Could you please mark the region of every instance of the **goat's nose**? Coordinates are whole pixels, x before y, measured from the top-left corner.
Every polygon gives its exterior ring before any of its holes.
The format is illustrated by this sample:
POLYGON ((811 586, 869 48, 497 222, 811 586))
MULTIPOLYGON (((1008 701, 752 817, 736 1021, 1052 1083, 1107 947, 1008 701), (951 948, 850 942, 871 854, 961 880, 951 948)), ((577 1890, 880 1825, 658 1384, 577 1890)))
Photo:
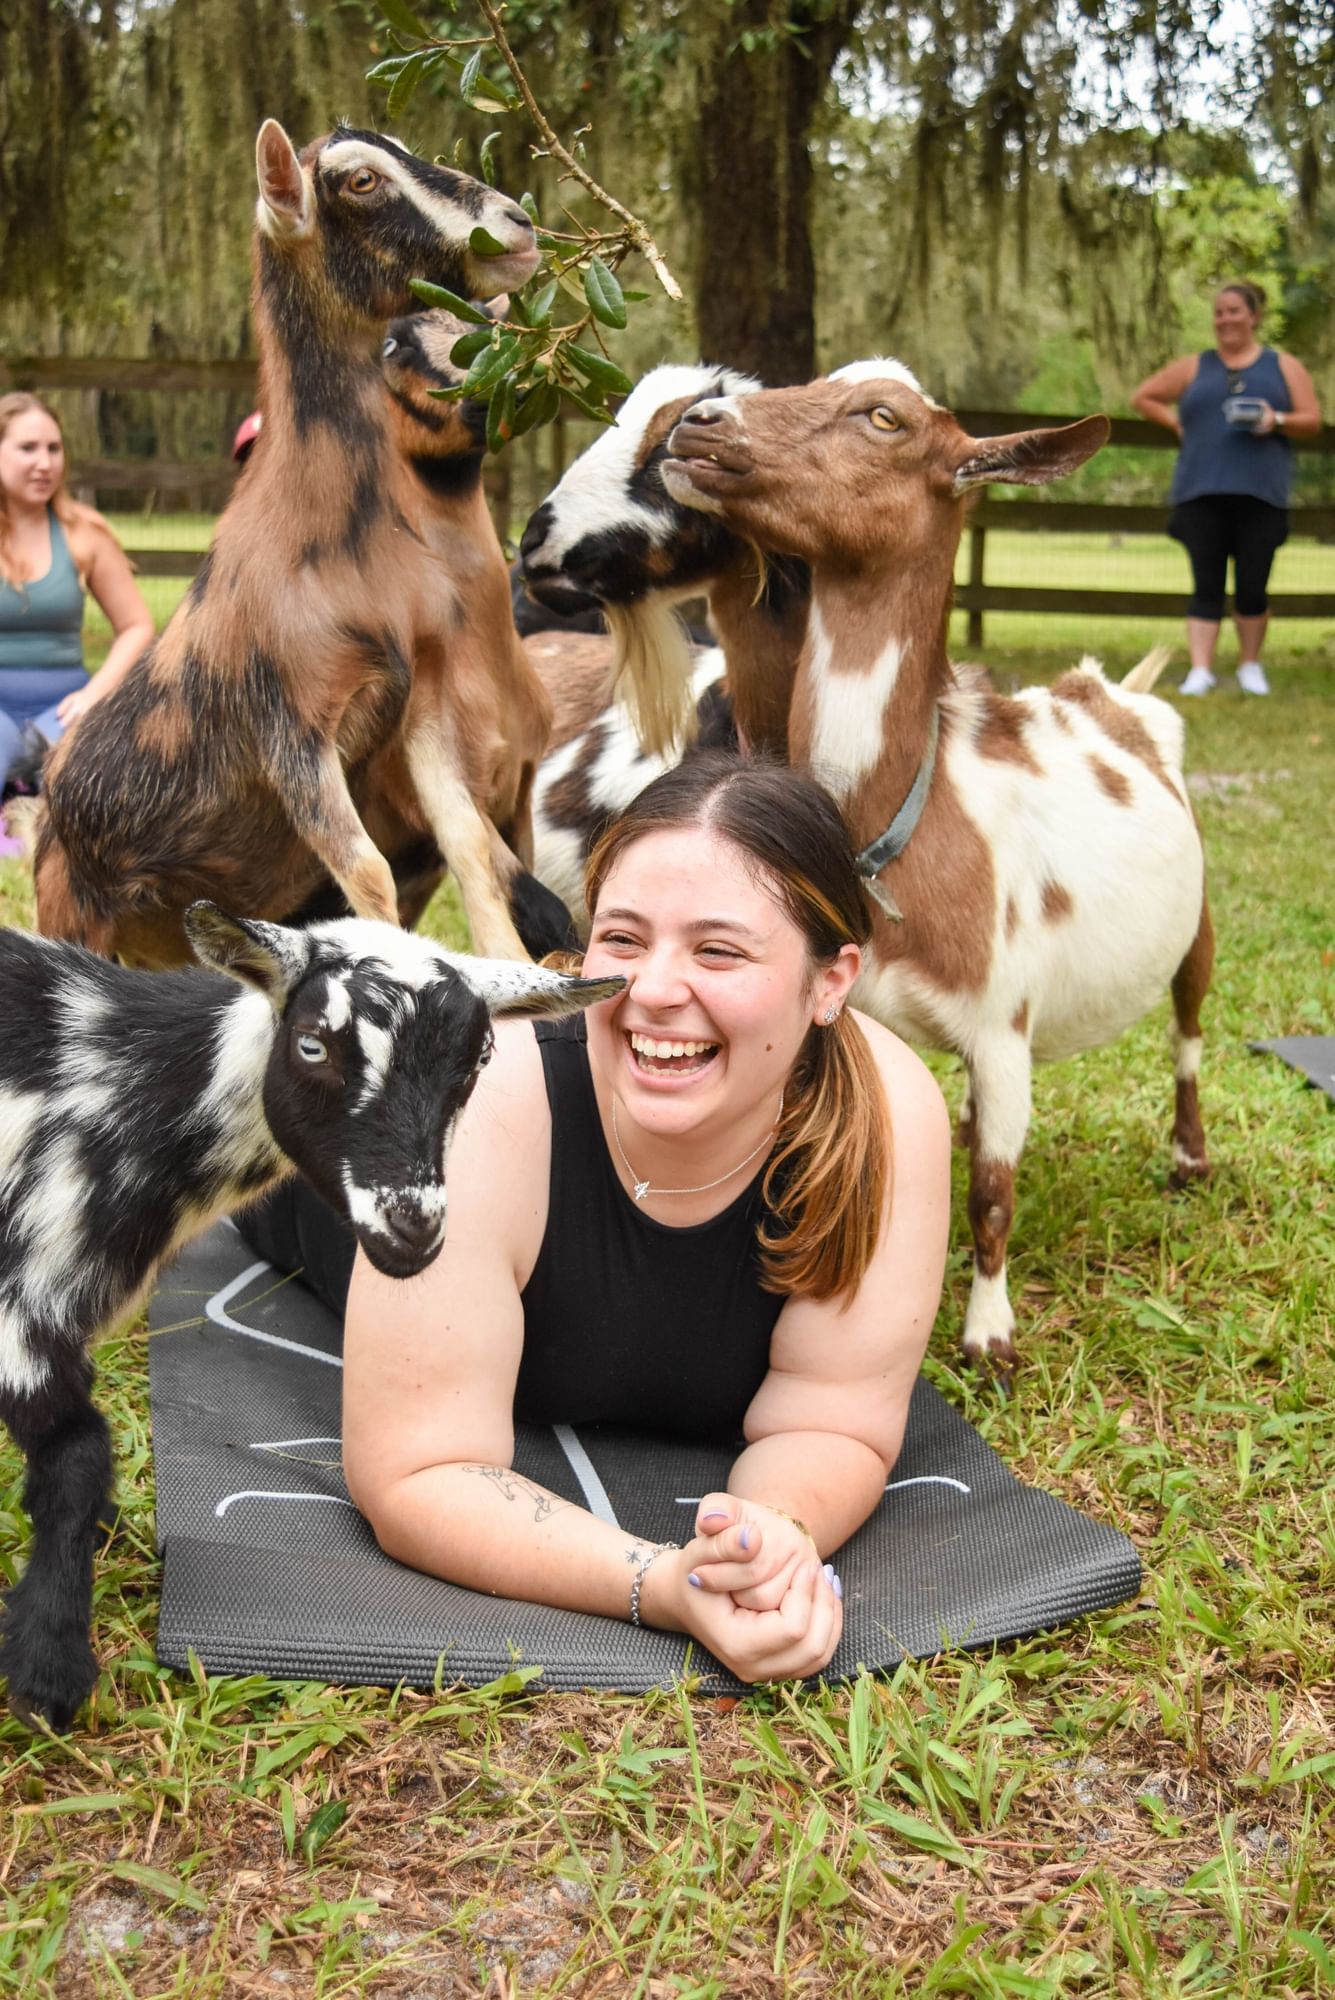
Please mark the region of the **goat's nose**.
POLYGON ((551 525, 551 508, 544 501, 531 517, 522 535, 519 547, 520 559, 526 563, 536 554, 546 540, 551 525))
POLYGON ((531 234, 533 230, 532 220, 519 204, 511 202, 507 204, 504 211, 506 219, 522 227, 531 234))
POLYGON ((728 413, 725 405, 720 402, 704 401, 690 407, 681 419, 682 425, 703 426, 720 423, 728 413))
POLYGON ((433 1247, 439 1238, 440 1228, 440 1217, 426 1215, 416 1206, 393 1206, 384 1208, 382 1218, 385 1232, 399 1249, 414 1255, 424 1253, 433 1247))

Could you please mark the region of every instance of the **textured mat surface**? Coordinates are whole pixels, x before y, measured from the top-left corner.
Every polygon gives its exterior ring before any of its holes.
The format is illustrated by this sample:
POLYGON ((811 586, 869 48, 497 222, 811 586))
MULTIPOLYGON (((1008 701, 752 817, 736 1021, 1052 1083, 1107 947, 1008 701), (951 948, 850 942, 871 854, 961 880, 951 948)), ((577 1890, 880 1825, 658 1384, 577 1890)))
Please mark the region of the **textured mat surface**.
POLYGON ((1287 1064, 1307 1077, 1310 1083, 1321 1088, 1335 1100, 1335 1037, 1314 1037, 1293 1037, 1253 1042, 1249 1045, 1254 1051, 1275 1053, 1287 1064))
MULTIPOLYGON (((444 1679, 482 1684, 519 1662, 541 1665, 544 1685, 642 1691, 675 1681, 687 1659, 684 1639, 600 1618, 482 1596, 404 1568, 383 1556, 347 1495, 340 1467, 340 1327, 305 1289, 255 1259, 226 1222, 190 1248, 168 1274, 150 1312, 152 1419, 164 1577, 157 1652, 164 1663, 182 1668, 192 1648, 209 1671, 359 1683, 432 1685, 440 1660, 444 1679)), ((1037 1631, 1121 1601, 1139 1588, 1140 1561, 1122 1534, 1015 1480, 984 1440, 925 1382, 916 1387, 905 1447, 881 1507, 838 1557, 845 1593, 845 1631, 829 1677, 1037 1631)), ((516 1468, 563 1496, 652 1539, 686 1540, 697 1498, 726 1481, 728 1450, 690 1447, 602 1427, 531 1429, 520 1428, 516 1468)), ((711 1691, 736 1690, 734 1678, 697 1647, 689 1664, 711 1691)))

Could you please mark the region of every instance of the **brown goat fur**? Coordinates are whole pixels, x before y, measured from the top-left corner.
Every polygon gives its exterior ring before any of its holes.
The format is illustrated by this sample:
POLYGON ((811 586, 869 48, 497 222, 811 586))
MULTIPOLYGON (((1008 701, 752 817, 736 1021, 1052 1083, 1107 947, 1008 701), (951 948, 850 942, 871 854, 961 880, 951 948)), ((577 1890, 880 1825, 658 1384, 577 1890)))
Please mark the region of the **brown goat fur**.
POLYGON ((294 910, 328 872, 358 916, 395 920, 394 877, 358 813, 349 789, 408 714, 415 661, 439 629, 441 566, 420 532, 420 484, 396 444, 374 336, 410 303, 409 280, 422 275, 462 292, 490 294, 527 276, 537 258, 530 221, 513 202, 463 175, 425 164, 382 136, 339 128, 297 156, 280 127, 267 121, 256 145, 260 197, 252 289, 265 425, 190 592, 160 637, 113 692, 71 730, 51 757, 35 866, 39 928, 141 964, 188 962, 182 912, 200 897, 260 918, 294 910), (478 257, 468 245, 479 225, 508 246, 505 256, 478 257))

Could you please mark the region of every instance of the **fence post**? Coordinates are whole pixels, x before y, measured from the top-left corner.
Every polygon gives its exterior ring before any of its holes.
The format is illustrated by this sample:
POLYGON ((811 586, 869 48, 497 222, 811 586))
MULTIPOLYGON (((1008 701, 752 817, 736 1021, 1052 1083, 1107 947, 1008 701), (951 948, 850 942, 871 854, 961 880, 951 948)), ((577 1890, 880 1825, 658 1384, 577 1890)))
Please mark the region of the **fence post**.
MULTIPOLYGON (((969 584, 973 587, 981 587, 984 581, 986 528, 975 523, 970 525, 969 570, 969 584)), ((984 638, 984 623, 982 609, 972 605, 968 611, 967 628, 967 643, 970 649, 982 647, 984 638)))

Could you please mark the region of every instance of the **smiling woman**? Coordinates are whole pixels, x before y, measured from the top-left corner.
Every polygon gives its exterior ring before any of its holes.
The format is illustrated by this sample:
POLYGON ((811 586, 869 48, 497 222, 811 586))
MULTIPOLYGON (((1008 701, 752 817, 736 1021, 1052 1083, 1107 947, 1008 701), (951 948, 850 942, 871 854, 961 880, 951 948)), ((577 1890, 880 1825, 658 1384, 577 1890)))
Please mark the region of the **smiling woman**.
MULTIPOLYGON (((572 1027, 499 1025, 494 1056, 457 1128, 449 1235, 436 1265, 417 1282, 391 1286, 358 1257, 346 1303, 344 1445, 348 1486, 390 1555, 470 1588, 690 1632, 744 1680, 815 1674, 831 1659, 841 1632, 840 1586, 828 1558, 873 1511, 900 1448, 911 1392, 939 1301, 949 1216, 949 1134, 943 1099, 923 1064, 892 1034, 846 1008, 870 925, 845 826, 827 794, 809 777, 762 762, 701 755, 654 781, 612 826, 590 860, 588 974, 624 976, 623 992, 572 1027), (705 1496, 685 1549, 655 1547, 512 1474, 515 1421, 616 1424, 738 1444, 727 1491, 705 1496)), ((275 1244, 285 1220, 272 1214, 251 1236, 270 1261, 296 1266, 339 1303, 350 1258, 308 1208, 296 1216, 301 1246, 275 1244)))

